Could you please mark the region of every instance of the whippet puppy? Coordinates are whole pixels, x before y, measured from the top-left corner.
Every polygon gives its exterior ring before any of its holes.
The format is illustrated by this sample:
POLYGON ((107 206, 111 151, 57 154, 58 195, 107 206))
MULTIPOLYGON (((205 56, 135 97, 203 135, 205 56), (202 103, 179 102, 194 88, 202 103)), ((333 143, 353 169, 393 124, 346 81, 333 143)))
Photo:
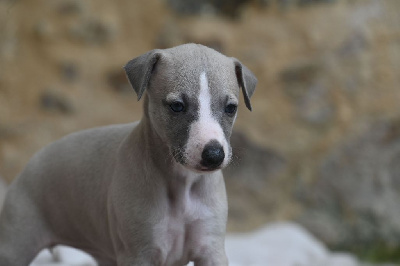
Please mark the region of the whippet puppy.
POLYGON ((227 216, 227 198, 221 169, 228 165, 231 158, 230 135, 236 117, 240 88, 243 92, 245 105, 251 110, 250 98, 254 91, 257 81, 254 75, 236 59, 227 57, 207 47, 195 44, 188 44, 168 49, 150 51, 128 62, 124 68, 128 79, 140 99, 144 95, 144 115, 140 122, 102 127, 71 134, 47 146, 33 156, 26 167, 10 186, 0 218, 0 266, 27 266, 40 250, 59 244, 69 245, 88 252, 102 265, 139 266, 152 265, 184 265, 191 261, 197 266, 214 265, 219 266, 228 265, 224 245, 227 216))

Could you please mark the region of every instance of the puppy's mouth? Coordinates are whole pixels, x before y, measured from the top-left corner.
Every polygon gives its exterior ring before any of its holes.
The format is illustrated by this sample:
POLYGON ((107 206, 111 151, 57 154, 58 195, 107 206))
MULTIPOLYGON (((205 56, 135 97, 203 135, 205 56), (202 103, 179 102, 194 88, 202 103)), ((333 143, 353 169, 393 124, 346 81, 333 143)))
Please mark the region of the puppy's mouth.
POLYGON ((201 172, 210 173, 215 171, 220 170, 223 168, 221 167, 212 168, 200 167, 199 171, 201 172))
POLYGON ((222 165, 217 167, 206 167, 200 164, 198 164, 194 166, 190 165, 185 159, 185 157, 183 153, 182 153, 177 152, 172 154, 175 161, 179 164, 192 171, 199 173, 211 173, 222 169, 223 167, 222 165))
POLYGON ((214 172, 222 169, 222 167, 210 168, 209 168, 199 165, 195 167, 192 167, 187 164, 184 164, 183 166, 192 171, 203 174, 207 174, 212 173, 214 172))
POLYGON ((221 170, 226 167, 224 166, 226 165, 221 165, 213 167, 207 167, 201 164, 202 163, 193 166, 187 163, 183 163, 182 165, 188 169, 195 172, 200 173, 207 174, 212 173, 216 171, 221 170))

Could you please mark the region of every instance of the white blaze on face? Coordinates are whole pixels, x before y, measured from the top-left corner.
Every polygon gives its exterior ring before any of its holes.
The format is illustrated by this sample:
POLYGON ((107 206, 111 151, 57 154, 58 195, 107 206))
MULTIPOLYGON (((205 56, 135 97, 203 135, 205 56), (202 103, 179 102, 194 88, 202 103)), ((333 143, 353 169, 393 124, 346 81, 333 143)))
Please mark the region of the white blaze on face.
POLYGON ((190 126, 188 142, 185 148, 185 152, 187 163, 189 167, 199 169, 202 158, 202 153, 205 145, 212 140, 217 140, 222 146, 224 150, 225 156, 222 167, 226 166, 229 160, 229 155, 230 153, 228 144, 221 126, 216 119, 212 116, 211 103, 211 95, 209 90, 207 77, 204 71, 200 76, 200 91, 198 99, 199 104, 198 115, 198 119, 190 126))

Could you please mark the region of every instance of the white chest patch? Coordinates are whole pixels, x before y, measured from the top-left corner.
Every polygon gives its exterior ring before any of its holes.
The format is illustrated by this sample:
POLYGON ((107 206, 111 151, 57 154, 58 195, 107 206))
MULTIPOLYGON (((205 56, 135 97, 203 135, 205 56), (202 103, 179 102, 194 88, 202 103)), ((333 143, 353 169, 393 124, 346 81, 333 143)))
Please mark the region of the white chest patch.
MULTIPOLYGON (((205 203, 204 200, 193 187, 195 183, 200 181, 199 179, 204 177, 186 169, 177 166, 177 172, 181 172, 185 176, 170 180, 169 186, 174 190, 170 192, 174 195, 174 200, 169 200, 165 199, 163 202, 167 202, 168 206, 161 209, 164 213, 163 218, 154 226, 154 233, 157 237, 156 245, 160 251, 160 261, 164 261, 162 265, 183 265, 199 256, 204 247, 211 242, 209 230, 213 228, 215 221, 213 218, 214 214, 212 208, 205 203)), ((208 177, 213 179, 213 176, 208 177)))
POLYGON ((199 106, 198 113, 198 119, 190 126, 189 133, 189 137, 185 149, 186 160, 188 166, 197 170, 201 170, 201 166, 200 163, 202 159, 201 156, 205 145, 212 140, 218 141, 222 146, 226 155, 224 160, 221 166, 223 167, 227 165, 229 161, 230 149, 221 126, 217 120, 213 117, 212 110, 212 97, 210 90, 206 73, 202 72, 199 78, 200 89, 198 99, 199 106))

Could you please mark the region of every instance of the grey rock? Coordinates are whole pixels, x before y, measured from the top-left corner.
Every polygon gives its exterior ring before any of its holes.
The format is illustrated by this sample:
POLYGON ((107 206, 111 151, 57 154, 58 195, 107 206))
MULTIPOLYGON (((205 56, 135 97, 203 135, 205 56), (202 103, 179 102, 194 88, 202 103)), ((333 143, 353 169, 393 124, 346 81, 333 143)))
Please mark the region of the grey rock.
POLYGON ((339 243, 343 243, 346 242, 348 237, 349 237, 347 228, 345 223, 342 219, 341 215, 335 210, 329 209, 325 208, 317 208, 308 210, 304 212, 301 216, 297 218, 297 222, 303 225, 310 231, 315 235, 322 241, 329 246, 334 247, 339 243))
POLYGON ((246 3, 251 2, 248 0, 199 0, 201 1, 193 0, 167 0, 169 6, 175 11, 180 14, 186 15, 205 14, 214 14, 223 15, 228 17, 235 18, 239 16, 242 8, 246 3))
POLYGON ((313 212, 325 218, 319 221, 306 213, 300 220, 306 227, 331 246, 350 248, 361 243, 367 248, 379 243, 389 246, 400 246, 400 173, 399 169, 400 161, 400 119, 398 120, 389 120, 373 123, 361 133, 340 145, 325 158, 320 168, 318 179, 315 186, 310 191, 310 195, 314 192, 312 201, 313 212), (326 221, 330 221, 332 234, 326 233, 326 221))
POLYGON ((238 230, 243 229, 243 225, 251 223, 257 220, 265 219, 265 216, 269 216, 269 211, 277 208, 278 202, 274 195, 278 178, 287 168, 287 161, 283 156, 274 149, 263 147, 249 140, 248 136, 239 132, 234 131, 231 138, 231 142, 233 150, 233 160, 229 166, 224 170, 224 174, 228 195, 230 195, 229 204, 229 220, 232 226, 238 230))
POLYGON ((311 5, 315 4, 328 3, 333 3, 337 1, 338 0, 297 0, 297 4, 300 6, 311 5))
POLYGON ((1 211, 5 197, 7 189, 7 185, 5 181, 2 177, 1 175, 0 178, 0 211, 1 211))
POLYGON ((187 32, 181 29, 179 25, 173 20, 170 20, 165 23, 158 34, 156 40, 155 46, 163 49, 168 48, 184 43, 196 43, 204 45, 222 53, 224 52, 223 42, 216 36, 200 37, 202 38, 192 36, 190 32, 187 32))
POLYGON ((276 1, 281 9, 282 10, 284 10, 290 7, 306 7, 311 5, 320 4, 324 4, 333 3, 337 1, 338 0, 276 0, 276 1))
POLYGON ((284 169, 286 165, 286 161, 283 156, 273 149, 261 147, 250 141, 246 135, 238 131, 234 131, 231 137, 231 142, 233 153, 233 162, 226 168, 224 172, 228 180, 235 182, 244 182, 244 186, 248 188, 257 190, 259 187, 264 185, 268 180, 272 178, 278 173, 284 169))
POLYGON ((56 90, 45 90, 40 96, 40 105, 43 110, 52 112, 56 112, 66 114, 70 114, 74 112, 74 109, 71 102, 64 96, 60 93, 55 91, 56 90))
POLYGON ((121 93, 132 93, 133 91, 126 77, 126 75, 122 68, 118 68, 120 69, 110 71, 108 74, 106 74, 108 81, 109 84, 114 91, 121 93))
POLYGON ((36 37, 41 40, 47 40, 51 38, 54 34, 54 30, 55 31, 53 26, 49 21, 42 19, 35 24, 33 28, 33 31, 36 37))
POLYGON ((201 44, 205 46, 209 47, 219 52, 224 53, 224 47, 223 42, 216 37, 200 38, 195 38, 189 37, 185 39, 186 41, 184 42, 192 43, 196 43, 201 44))
POLYGON ((301 118, 311 124, 316 125, 323 125, 330 122, 334 118, 335 114, 335 107, 331 99, 329 94, 329 90, 326 85, 322 82, 315 82, 309 86, 308 90, 298 101, 296 106, 299 112, 298 113, 301 118))
POLYGON ((57 8, 58 13, 62 15, 71 15, 80 14, 84 11, 85 7, 85 1, 69 0, 65 0, 60 3, 57 8))
POLYGON ((60 66, 60 70, 62 78, 67 82, 72 82, 76 81, 79 77, 79 70, 77 64, 76 64, 72 62, 62 62, 60 66))
POLYGON ((107 43, 113 40, 116 33, 115 27, 98 19, 92 18, 88 18, 79 20, 77 24, 73 25, 70 29, 70 34, 73 39, 89 44, 93 44, 100 45, 107 43))
POLYGON ((330 96, 329 78, 327 74, 328 69, 324 65, 324 64, 317 61, 308 61, 306 62, 297 62, 283 71, 280 76, 283 84, 283 88, 286 94, 294 105, 296 109, 296 113, 301 120, 311 125, 322 126, 329 124, 337 114, 333 100, 330 96))
POLYGON ((319 79, 324 70, 322 65, 320 62, 311 60, 312 61, 302 61, 293 63, 292 65, 283 70, 280 74, 280 79, 283 83, 284 87, 284 91, 288 96, 294 100, 298 99, 304 96, 307 92, 310 86, 314 81, 319 79))
POLYGON ((339 48, 338 48, 336 52, 339 56, 344 57, 353 56, 358 54, 367 48, 369 45, 368 41, 365 35, 360 31, 356 31, 351 34, 351 35, 347 37, 339 48))
POLYGON ((5 124, 0 123, 0 139, 7 139, 11 138, 19 133, 16 129, 5 124))
POLYGON ((185 37, 183 33, 178 24, 173 21, 167 21, 162 27, 159 32, 156 39, 156 44, 155 46, 160 48, 163 49, 170 48, 185 42, 185 37))

